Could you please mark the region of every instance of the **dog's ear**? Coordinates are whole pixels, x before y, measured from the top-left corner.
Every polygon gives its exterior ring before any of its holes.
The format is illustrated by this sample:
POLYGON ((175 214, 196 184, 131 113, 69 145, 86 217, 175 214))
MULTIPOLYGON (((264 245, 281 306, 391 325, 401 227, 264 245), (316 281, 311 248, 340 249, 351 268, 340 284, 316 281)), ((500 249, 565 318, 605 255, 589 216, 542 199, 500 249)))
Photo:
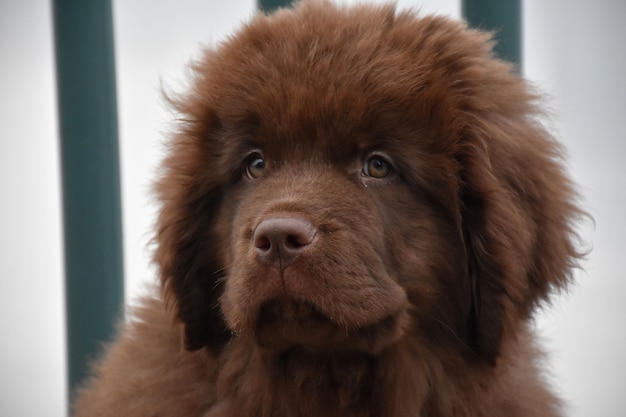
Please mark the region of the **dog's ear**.
POLYGON ((204 108, 197 103, 174 103, 186 119, 180 122, 182 126, 172 139, 168 156, 164 161, 162 175, 155 188, 161 204, 157 227, 155 260, 160 270, 162 288, 167 305, 174 309, 177 319, 184 325, 185 347, 191 351, 207 346, 218 351, 231 337, 220 312, 219 301, 222 291, 223 268, 218 258, 217 242, 213 234, 215 215, 221 199, 220 180, 215 175, 211 161, 210 142, 212 133, 219 129, 219 121, 210 111, 203 114, 192 114, 204 108))
POLYGON ((461 214, 464 239, 468 256, 468 275, 471 282, 473 307, 468 319, 468 344, 481 359, 492 365, 496 362, 503 337, 531 315, 538 303, 549 300, 550 293, 564 288, 570 280, 572 271, 581 255, 577 247, 577 236, 574 230, 575 223, 582 214, 576 205, 576 194, 563 169, 561 159, 562 149, 534 119, 539 113, 523 82, 513 76, 507 76, 500 102, 493 106, 493 97, 482 97, 482 104, 491 101, 492 112, 476 112, 469 115, 457 157, 462 168, 461 214))

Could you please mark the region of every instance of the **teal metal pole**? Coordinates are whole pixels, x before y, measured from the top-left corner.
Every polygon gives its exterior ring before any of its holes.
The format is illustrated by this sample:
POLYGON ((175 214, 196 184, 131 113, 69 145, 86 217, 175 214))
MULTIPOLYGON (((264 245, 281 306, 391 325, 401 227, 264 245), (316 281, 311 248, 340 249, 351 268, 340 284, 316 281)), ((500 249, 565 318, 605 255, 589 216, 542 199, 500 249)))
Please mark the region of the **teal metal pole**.
POLYGON ((495 31, 495 38, 497 43, 494 49, 499 58, 512 62, 517 65, 518 69, 521 67, 521 48, 522 50, 521 33, 522 24, 521 13, 521 4, 520 0, 462 0, 462 14, 471 26, 482 29, 491 31, 495 31))
POLYGON ((121 315, 123 299, 123 268, 119 161, 112 9, 111 0, 53 0, 53 10, 59 119, 64 233, 68 374, 70 402, 77 386, 88 373, 88 366, 101 352, 102 344, 111 340, 115 330, 115 324, 121 315))
POLYGON ((292 0, 257 0, 257 5, 259 9, 265 13, 270 13, 281 7, 287 7, 292 4, 292 0))

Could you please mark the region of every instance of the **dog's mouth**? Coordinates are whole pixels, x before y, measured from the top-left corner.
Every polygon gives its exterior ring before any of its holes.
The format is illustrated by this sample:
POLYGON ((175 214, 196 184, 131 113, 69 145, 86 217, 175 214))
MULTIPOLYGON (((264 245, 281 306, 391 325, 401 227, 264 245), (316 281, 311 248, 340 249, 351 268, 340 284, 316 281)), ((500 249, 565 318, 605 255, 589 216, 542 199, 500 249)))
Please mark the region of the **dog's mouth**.
POLYGON ((298 346, 314 351, 325 351, 360 350, 372 353, 377 353, 393 343, 401 334, 399 314, 390 315, 373 324, 356 328, 352 328, 338 323, 332 318, 324 314, 311 302, 285 296, 281 296, 264 302, 260 307, 255 332, 255 338, 261 347, 274 350, 284 350, 298 346))

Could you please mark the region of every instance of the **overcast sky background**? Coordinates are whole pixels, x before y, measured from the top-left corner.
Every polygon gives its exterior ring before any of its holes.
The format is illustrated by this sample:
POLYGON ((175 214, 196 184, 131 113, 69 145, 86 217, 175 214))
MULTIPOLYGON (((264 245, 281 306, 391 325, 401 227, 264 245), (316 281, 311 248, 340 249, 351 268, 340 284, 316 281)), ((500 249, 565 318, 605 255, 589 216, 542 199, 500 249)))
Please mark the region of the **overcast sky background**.
MULTIPOLYGON (((626 2, 621 0, 527 0, 524 9, 524 73, 547 94, 554 116, 551 123, 569 151, 569 168, 581 188, 585 206, 596 222, 582 226, 583 237, 593 249, 575 288, 538 319, 538 328, 550 357, 548 367, 556 390, 568 401, 570 416, 619 417, 625 416, 626 359, 626 284, 621 261, 626 258, 626 26, 626 2)), ((59 166, 51 11, 48 0, 0 0, 0 333, 0 417, 66 416, 62 255, 59 166)), ((159 95, 161 83, 174 89, 184 84, 185 66, 202 45, 219 40, 251 16, 255 4, 250 0, 210 1, 114 0, 114 7, 124 226, 125 264, 128 300, 138 297, 144 284, 154 279, 147 248, 154 211, 148 196, 170 117, 159 95)), ((422 5, 422 10, 460 17, 460 4, 454 0, 400 1, 402 7, 422 5)))

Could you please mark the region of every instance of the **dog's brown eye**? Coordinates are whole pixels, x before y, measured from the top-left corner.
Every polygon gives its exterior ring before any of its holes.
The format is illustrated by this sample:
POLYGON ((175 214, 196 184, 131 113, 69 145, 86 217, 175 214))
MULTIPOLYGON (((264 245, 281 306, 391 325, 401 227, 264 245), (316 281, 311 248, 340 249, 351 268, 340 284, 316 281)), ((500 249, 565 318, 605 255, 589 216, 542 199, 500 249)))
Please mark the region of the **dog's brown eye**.
POLYGON ((258 154, 252 154, 248 160, 246 170, 246 174, 249 178, 254 179, 258 178, 263 176, 266 168, 266 164, 264 159, 258 154))
POLYGON ((378 155, 373 155, 368 159, 364 165, 363 170, 364 175, 375 178, 383 178, 388 176, 392 172, 391 166, 384 158, 378 155))

